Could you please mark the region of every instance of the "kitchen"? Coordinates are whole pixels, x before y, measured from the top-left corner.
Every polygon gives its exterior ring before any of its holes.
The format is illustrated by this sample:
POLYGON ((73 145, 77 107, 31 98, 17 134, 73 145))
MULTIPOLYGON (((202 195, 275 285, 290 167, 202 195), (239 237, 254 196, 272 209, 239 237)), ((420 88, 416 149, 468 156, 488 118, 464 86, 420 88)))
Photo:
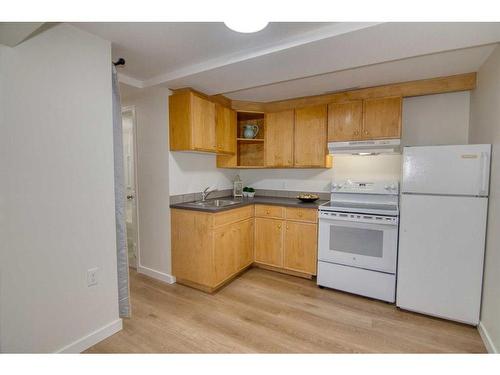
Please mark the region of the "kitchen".
MULTIPOLYGON (((394 303, 400 308, 474 325, 478 325, 485 235, 486 209, 484 198, 475 220, 469 223, 479 234, 475 241, 466 245, 475 251, 455 267, 445 255, 440 255, 452 270, 445 276, 440 276, 441 263, 435 264, 436 270, 425 274, 429 284, 426 290, 417 274, 433 265, 433 260, 416 268, 418 258, 411 258, 419 249, 404 250, 398 269, 410 267, 412 272, 396 274, 401 174, 403 172, 403 194, 411 190, 411 184, 423 185, 412 181, 413 171, 421 169, 419 178, 435 173, 434 181, 429 177, 428 185, 439 184, 439 174, 443 174, 448 163, 457 164, 456 184, 465 183, 458 176, 465 171, 459 161, 467 155, 477 161, 468 175, 475 183, 479 172, 483 190, 470 192, 471 196, 486 196, 489 174, 490 146, 442 146, 448 144, 468 144, 470 92, 475 86, 475 75, 464 75, 378 87, 372 91, 404 91, 405 99, 389 97, 346 101, 343 97, 371 96, 371 89, 364 89, 365 93, 343 93, 311 99, 314 103, 331 101, 340 96, 339 103, 313 107, 308 122, 302 120, 300 109, 273 112, 274 108, 293 107, 293 101, 269 105, 270 112, 238 112, 238 106, 251 107, 257 104, 238 102, 232 113, 233 138, 231 152, 220 151, 221 140, 217 136, 217 129, 230 125, 220 124, 230 115, 213 116, 213 142, 204 128, 205 153, 213 143, 218 151, 216 162, 219 168, 240 168, 233 189, 217 192, 217 198, 207 199, 206 191, 215 193, 209 185, 198 200, 196 195, 171 196, 173 273, 178 283, 212 293, 225 286, 252 266, 315 280, 317 285, 394 303), (266 171, 271 168, 330 168, 334 166, 330 181, 314 180, 315 174, 305 170, 298 172, 314 178, 301 180, 289 169, 266 171), (433 151, 450 156, 435 171, 426 164, 425 156, 433 151), (257 189, 255 197, 242 199, 240 176, 257 189), (439 304, 457 288, 462 291, 469 286, 469 295, 455 293, 452 312, 439 304), (301 160, 297 155, 305 150, 327 146, 329 150, 317 156, 304 153, 315 162, 301 160), (430 297, 417 304, 411 295, 426 295, 436 288, 438 278, 442 286, 433 303, 430 297), (305 191, 321 199, 314 203, 302 203, 297 198, 305 191), (477 265, 469 280, 463 277, 473 264, 477 265), (420 90, 422 86, 433 87, 428 93, 420 90), (299 145, 302 138, 307 138, 308 146, 299 145), (396 299, 396 278, 401 285, 396 299), (295 176, 289 181, 277 174, 295 176), (370 131, 382 132, 371 137, 370 131), (323 191, 331 188, 331 196, 323 191), (286 137, 295 140, 287 144, 286 137)), ((189 90, 181 90, 170 97, 170 127, 171 151, 196 150, 196 145, 177 143, 182 131, 196 132, 195 101, 207 97, 189 90), (184 104, 182 115, 191 110, 194 118, 178 120, 180 101, 184 104)), ((448 246, 445 240, 426 254, 426 259, 438 258, 439 250, 448 248, 453 252, 461 240, 448 246)), ((434 238, 431 225, 426 233, 418 233, 410 242, 419 244, 428 237, 434 238)), ((452 206, 436 215, 456 216, 452 206)), ((184 138, 196 143, 196 133, 184 138)), ((437 195, 447 195, 447 189, 442 186, 437 195)), ((410 229, 404 220, 404 234, 410 229)), ((460 190, 448 194, 461 196, 460 190)), ((301 98, 303 106, 309 98, 301 98)), ((439 155, 432 162, 439 164, 439 155)))
POLYGON ((270 22, 254 33, 239 32, 222 22, 125 23, 76 22, 51 25, 13 47, 0 46, 0 66, 9 96, 1 96, 2 115, 10 124, 5 141, 9 156, 8 245, 20 250, 2 254, 2 265, 23 265, 23 269, 2 267, 1 297, 14 302, 1 305, 0 350, 12 352, 168 353, 496 353, 498 345, 498 185, 498 110, 500 51, 499 23, 360 23, 270 22), (25 176, 43 172, 38 184, 26 184, 25 176), (34 134, 34 113, 41 125, 34 134), (43 210, 28 209, 33 204, 45 205, 43 210), (39 95, 42 82, 48 94, 39 95), (39 145, 46 145, 47 153, 40 153, 39 145), (63 57, 75 56, 71 64, 63 57))
MULTIPOLYGON (((393 192, 387 196, 399 208, 399 193, 403 164, 404 146, 465 145, 469 143, 471 94, 475 91, 477 76, 466 74, 403 82, 373 88, 379 97, 386 89, 393 96, 401 95, 400 99, 383 105, 389 122, 389 135, 376 137, 390 143, 366 150, 328 150, 328 143, 349 141, 349 135, 335 139, 335 116, 350 113, 359 126, 347 128, 357 140, 367 120, 365 94, 369 98, 371 88, 359 89, 363 94, 343 92, 268 103, 230 100, 220 95, 215 97, 187 88, 176 90, 169 96, 170 184, 172 274, 178 283, 213 294, 223 294, 250 270, 261 269, 311 280, 316 287, 325 287, 325 292, 338 290, 386 301, 396 305, 398 218, 391 227, 392 245, 383 249, 391 249, 392 257, 383 261, 392 264, 390 271, 358 265, 349 270, 353 272, 336 279, 343 272, 320 272, 324 265, 345 266, 345 261, 321 261, 321 219, 322 208, 302 206, 296 198, 301 193, 314 193, 320 197, 316 205, 324 204, 331 199, 332 188, 347 182, 368 183, 386 193, 389 186, 393 192), (198 100, 213 100, 210 119, 201 125, 196 124, 196 114, 190 119, 188 114, 198 100), (236 186, 253 188, 256 192, 254 198, 233 197, 236 179, 236 186), (364 279, 357 270, 363 270, 365 275, 390 275, 390 280, 367 279, 360 286, 355 281, 364 279), (230 129, 229 146, 224 150, 224 139, 217 137, 217 129, 230 129), (206 204, 201 202, 203 190, 210 191, 206 204), (309 98, 315 110, 306 111, 309 98), (369 289, 381 289, 376 285, 384 285, 381 293, 369 289), (305 150, 316 150, 317 154, 307 154, 305 150), (231 207, 231 201, 244 201, 231 207), (307 122, 308 130, 300 129, 307 122), (196 142, 206 142, 197 147, 196 142), (229 206, 213 207, 220 204, 229 206)), ((477 326, 478 319, 476 299, 474 318, 461 319, 434 311, 415 308, 407 309, 477 326)), ((376 113, 371 117, 379 121, 380 116, 376 113)), ((476 286, 474 296, 481 295, 476 286)), ((474 258, 481 262, 483 258, 479 255, 474 258)))

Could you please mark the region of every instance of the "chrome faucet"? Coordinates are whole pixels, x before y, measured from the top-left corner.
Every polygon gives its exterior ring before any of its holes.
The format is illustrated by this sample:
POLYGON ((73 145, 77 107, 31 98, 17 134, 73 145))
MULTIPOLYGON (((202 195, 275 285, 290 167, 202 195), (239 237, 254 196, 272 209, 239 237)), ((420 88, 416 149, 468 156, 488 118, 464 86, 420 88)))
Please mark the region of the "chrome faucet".
POLYGON ((205 201, 209 194, 210 194, 215 191, 217 191, 217 189, 209 190, 210 188, 210 186, 206 188, 201 192, 201 200, 204 201, 205 201))

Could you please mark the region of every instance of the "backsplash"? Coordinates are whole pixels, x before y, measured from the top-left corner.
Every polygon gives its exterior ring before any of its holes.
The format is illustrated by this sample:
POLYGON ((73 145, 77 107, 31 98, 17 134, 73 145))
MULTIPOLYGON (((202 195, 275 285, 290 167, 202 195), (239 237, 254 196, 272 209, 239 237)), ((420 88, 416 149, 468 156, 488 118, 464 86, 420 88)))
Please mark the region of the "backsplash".
POLYGON ((358 156, 343 155, 334 157, 332 169, 283 169, 261 170, 244 170, 240 171, 240 175, 245 185, 251 186, 258 190, 260 189, 284 191, 313 192, 317 192, 329 193, 332 179, 345 179, 349 178, 359 180, 372 180, 376 181, 387 180, 392 180, 399 181, 401 170, 401 155, 394 155, 358 156))
POLYGON ((256 189, 256 196, 263 196, 288 197, 294 198, 301 192, 317 193, 321 199, 329 199, 331 182, 333 178, 337 179, 374 180, 372 181, 390 180, 399 181, 401 169, 401 155, 354 156, 345 155, 334 157, 334 164, 332 169, 283 169, 231 170, 221 170, 225 173, 223 177, 212 176, 212 180, 206 179, 202 185, 196 186, 190 186, 184 185, 184 192, 180 185, 175 192, 183 194, 175 194, 170 196, 170 204, 200 200, 202 187, 209 186, 223 188, 211 194, 209 198, 218 198, 232 195, 232 189, 228 189, 230 182, 230 173, 234 174, 238 173, 243 181, 244 186, 250 186, 256 189), (219 178, 222 182, 214 183, 219 178), (193 188, 200 191, 192 192, 193 188))

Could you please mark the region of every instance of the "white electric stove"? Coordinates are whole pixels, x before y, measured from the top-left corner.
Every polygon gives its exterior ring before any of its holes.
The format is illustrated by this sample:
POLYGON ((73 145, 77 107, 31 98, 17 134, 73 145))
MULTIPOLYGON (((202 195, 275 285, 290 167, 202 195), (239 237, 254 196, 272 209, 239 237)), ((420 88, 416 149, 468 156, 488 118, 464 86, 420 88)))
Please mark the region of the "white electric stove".
POLYGON ((388 181, 378 182, 345 180, 332 182, 331 201, 319 206, 319 236, 317 285, 324 287, 328 287, 390 302, 395 302, 397 249, 398 245, 399 197, 399 185, 397 181, 388 181))

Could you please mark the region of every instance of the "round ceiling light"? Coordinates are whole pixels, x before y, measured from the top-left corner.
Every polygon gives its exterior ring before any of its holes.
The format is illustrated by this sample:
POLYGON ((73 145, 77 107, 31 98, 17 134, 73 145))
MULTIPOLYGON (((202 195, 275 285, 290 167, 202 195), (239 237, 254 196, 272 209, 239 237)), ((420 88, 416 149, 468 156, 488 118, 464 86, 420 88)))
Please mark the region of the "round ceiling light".
POLYGON ((244 33, 254 33, 259 31, 265 28, 269 23, 265 21, 254 20, 250 19, 246 19, 244 20, 240 20, 224 22, 225 25, 230 29, 237 32, 244 33))

